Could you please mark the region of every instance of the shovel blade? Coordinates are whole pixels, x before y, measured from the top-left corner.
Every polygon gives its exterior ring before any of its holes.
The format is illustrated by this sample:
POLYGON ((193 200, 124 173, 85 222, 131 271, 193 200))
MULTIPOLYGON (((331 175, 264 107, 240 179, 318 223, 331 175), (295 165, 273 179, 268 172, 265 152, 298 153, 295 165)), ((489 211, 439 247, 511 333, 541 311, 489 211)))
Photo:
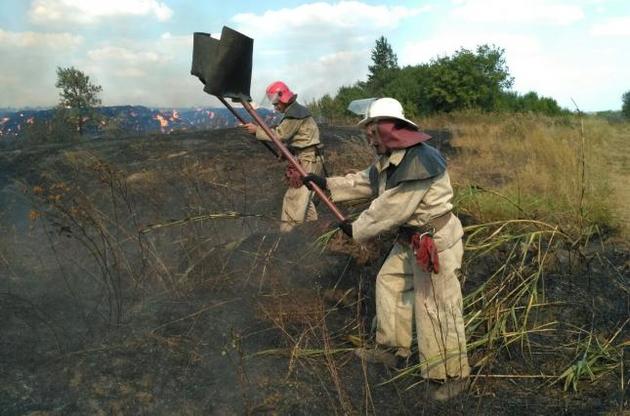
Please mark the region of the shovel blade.
POLYGON ((214 39, 208 33, 196 32, 193 36, 193 54, 191 74, 198 77, 205 86, 203 91, 216 96, 228 97, 237 100, 244 99, 251 102, 250 90, 251 84, 253 45, 253 39, 246 36, 230 28, 224 26, 222 32, 220 40, 214 39))
POLYGON ((212 74, 208 70, 211 66, 212 57, 216 55, 219 42, 218 40, 211 37, 209 33, 195 32, 193 35, 193 56, 191 74, 198 77, 201 82, 205 85, 212 74))

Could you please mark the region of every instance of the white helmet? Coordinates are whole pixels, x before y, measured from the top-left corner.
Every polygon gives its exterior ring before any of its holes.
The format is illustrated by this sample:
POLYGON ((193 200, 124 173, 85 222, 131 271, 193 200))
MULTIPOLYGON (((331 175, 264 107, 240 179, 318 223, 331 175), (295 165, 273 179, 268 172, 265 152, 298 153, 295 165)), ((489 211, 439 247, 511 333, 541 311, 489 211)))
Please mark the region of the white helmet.
POLYGON ((398 100, 391 98, 381 98, 372 102, 367 109, 365 116, 365 118, 358 123, 359 126, 363 126, 375 120, 387 118, 392 118, 404 121, 416 128, 419 128, 415 123, 405 118, 402 106, 398 100))

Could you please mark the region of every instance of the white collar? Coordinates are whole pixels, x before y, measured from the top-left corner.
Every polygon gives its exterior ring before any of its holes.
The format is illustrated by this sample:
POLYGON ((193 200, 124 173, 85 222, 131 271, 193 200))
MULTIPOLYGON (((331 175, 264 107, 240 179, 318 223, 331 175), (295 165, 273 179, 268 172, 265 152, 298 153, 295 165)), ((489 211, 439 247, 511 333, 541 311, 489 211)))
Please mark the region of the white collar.
POLYGON ((399 165, 403 158, 406 152, 406 149, 399 149, 393 151, 388 155, 384 155, 380 157, 376 166, 379 173, 385 170, 391 165, 395 166, 399 165))

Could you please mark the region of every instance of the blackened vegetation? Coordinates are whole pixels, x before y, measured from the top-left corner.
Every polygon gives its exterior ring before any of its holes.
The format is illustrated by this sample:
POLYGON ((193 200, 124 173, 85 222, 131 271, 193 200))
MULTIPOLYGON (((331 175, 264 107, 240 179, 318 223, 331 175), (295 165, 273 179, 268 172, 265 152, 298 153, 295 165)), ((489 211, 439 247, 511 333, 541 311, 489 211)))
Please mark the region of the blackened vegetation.
MULTIPOLYGON (((0 415, 77 415, 90 414, 306 414, 586 414, 623 412, 627 365, 616 355, 629 330, 622 324, 628 315, 628 252, 603 241, 566 247, 542 236, 537 245, 510 238, 488 250, 478 249, 493 234, 484 230, 471 230, 464 276, 472 360, 476 376, 470 391, 446 403, 431 402, 427 387, 414 372, 401 373, 376 365, 363 365, 350 350, 370 340, 374 310, 374 278, 392 240, 386 237, 364 250, 336 235, 325 250, 314 241, 330 229, 333 219, 320 204, 321 220, 281 236, 277 231, 285 163, 274 160, 264 148, 235 129, 164 136, 16 148, 0 153, 0 415), (584 372, 574 381, 558 377, 567 369, 579 370, 582 362, 590 363, 593 377, 584 372), (510 298, 519 304, 492 303, 510 298), (515 307, 504 319, 502 310, 515 307)), ((324 128, 328 170, 336 175, 368 164, 370 157, 356 129, 324 128)), ((452 153, 446 132, 435 132, 443 151, 452 153)), ((357 212, 366 204, 343 207, 346 212, 357 212)))

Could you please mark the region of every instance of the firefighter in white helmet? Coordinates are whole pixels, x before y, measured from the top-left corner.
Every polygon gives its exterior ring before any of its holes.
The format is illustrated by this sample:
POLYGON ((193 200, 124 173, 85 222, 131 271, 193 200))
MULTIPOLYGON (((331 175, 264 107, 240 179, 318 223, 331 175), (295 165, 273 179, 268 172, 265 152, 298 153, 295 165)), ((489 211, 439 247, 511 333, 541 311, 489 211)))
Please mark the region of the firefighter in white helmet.
MULTIPOLYGON (((296 158, 307 173, 322 174, 324 170, 323 159, 321 153, 322 144, 320 138, 318 126, 307 108, 296 102, 297 96, 283 81, 277 81, 270 84, 266 90, 266 96, 277 111, 284 114, 279 124, 273 130, 279 139, 283 142, 296 158)), ((317 220, 317 213, 313 200, 313 192, 303 185, 300 174, 294 166, 288 163, 285 175, 289 186, 284 196, 282 208, 280 231, 288 233, 296 224, 317 220)), ((253 123, 247 123, 242 126, 249 133, 255 135, 258 140, 271 141, 263 129, 253 123)))
POLYGON ((462 226, 458 218, 451 213, 453 192, 446 168, 446 161, 438 150, 425 143, 431 137, 420 131, 415 123, 405 118, 401 104, 393 98, 382 98, 371 102, 364 119, 359 123, 378 156, 377 161, 365 170, 341 177, 324 177, 309 175, 303 179, 305 184, 316 183, 320 188, 329 190, 334 201, 344 201, 369 197, 374 198, 368 209, 362 212, 355 221, 340 223, 340 228, 350 237, 361 243, 386 232, 397 232, 397 239, 376 278, 376 348, 363 348, 356 351, 357 355, 368 361, 394 364, 406 361, 410 354, 414 320, 422 377, 431 381, 433 397, 440 400, 448 399, 462 391, 470 371, 468 361, 463 317, 462 294, 458 276, 463 255, 462 226))

